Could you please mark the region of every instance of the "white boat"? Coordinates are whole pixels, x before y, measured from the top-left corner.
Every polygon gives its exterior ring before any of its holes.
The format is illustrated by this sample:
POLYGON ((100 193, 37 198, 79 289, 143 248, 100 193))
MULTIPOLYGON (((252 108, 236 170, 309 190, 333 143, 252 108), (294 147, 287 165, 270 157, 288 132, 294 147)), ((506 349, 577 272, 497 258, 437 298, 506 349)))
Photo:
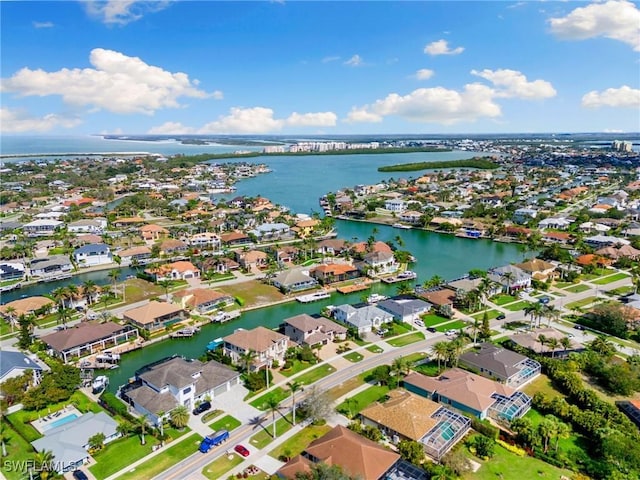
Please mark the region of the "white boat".
POLYGON ((311 294, 298 296, 296 299, 299 302, 304 303, 308 303, 330 298, 330 294, 325 292, 318 292, 311 294))
POLYGON ((413 227, 399 223, 395 223, 392 225, 394 228, 405 229, 410 229, 413 227))
POLYGON ((406 279, 413 279, 417 277, 417 275, 415 272, 407 270, 407 271, 402 272, 396 276, 399 278, 406 279))
POLYGON ((370 295, 367 298, 367 303, 375 303, 388 299, 388 298, 389 297, 375 293, 370 295))
POLYGON ((108 385, 109 384, 109 380, 107 376, 101 375, 94 379, 92 383, 92 387, 93 393, 98 393, 105 389, 108 385))

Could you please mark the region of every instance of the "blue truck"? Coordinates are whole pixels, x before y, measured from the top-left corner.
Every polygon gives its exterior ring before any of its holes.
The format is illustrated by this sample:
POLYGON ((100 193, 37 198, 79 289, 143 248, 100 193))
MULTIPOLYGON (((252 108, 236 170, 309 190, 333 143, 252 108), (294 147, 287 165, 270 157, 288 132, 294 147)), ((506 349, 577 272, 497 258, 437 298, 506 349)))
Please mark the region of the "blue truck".
POLYGON ((226 430, 220 430, 216 432, 203 438, 203 439, 199 447, 199 452, 206 453, 212 448, 219 445, 225 441, 229 439, 229 432, 226 430))

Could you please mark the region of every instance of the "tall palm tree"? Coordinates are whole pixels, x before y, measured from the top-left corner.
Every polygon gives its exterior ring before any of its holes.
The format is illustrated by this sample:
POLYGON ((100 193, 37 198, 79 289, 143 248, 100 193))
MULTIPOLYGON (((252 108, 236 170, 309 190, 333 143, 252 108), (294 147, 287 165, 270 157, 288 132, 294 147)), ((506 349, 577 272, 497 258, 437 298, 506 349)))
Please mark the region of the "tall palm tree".
POLYGON ((16 311, 15 307, 14 307, 10 305, 5 308, 4 314, 7 319, 9 324, 11 328, 11 332, 13 333, 14 325, 16 321, 16 311))
POLYGON ((295 427, 296 423, 296 399, 295 397, 296 391, 301 390, 303 386, 302 384, 294 380, 286 383, 292 395, 292 422, 295 427))
POLYGON ((398 375, 407 374, 410 368, 410 363, 406 358, 400 357, 396 357, 393 361, 391 367, 391 371, 395 372, 398 375))
POLYGON ((530 329, 533 329, 536 320, 540 317, 543 307, 542 303, 536 302, 528 302, 523 309, 525 316, 530 316, 530 329))
POLYGON ((566 354, 566 351, 570 348, 572 343, 570 339, 571 338, 564 336, 566 337, 561 338, 560 340, 560 344, 563 348, 563 354, 566 354))
POLYGON ((557 338, 553 337, 547 340, 547 343, 552 352, 552 358, 553 356, 554 358, 556 349, 560 346, 560 342, 557 338))
POLYGON ((144 445, 146 444, 145 433, 146 433, 147 421, 147 416, 146 414, 139 417, 136 417, 136 425, 139 429, 141 433, 141 444, 144 445))
POLYGON ((169 289, 171 286, 171 281, 166 279, 165 280, 161 280, 156 283, 163 288, 165 292, 165 297, 168 301, 168 293, 169 289))
POLYGON ((551 322, 559 320, 561 316, 561 312, 556 306, 552 305, 545 305, 543 309, 543 316, 547 318, 548 324, 547 322, 547 327, 550 327, 551 322))
POLYGON ((502 276, 502 277, 507 283, 507 291, 509 295, 511 295, 511 291, 512 283, 515 278, 515 276, 513 272, 505 272, 502 276))
POLYGON ((120 272, 118 269, 113 269, 108 272, 108 278, 112 281, 112 285, 115 293, 118 277, 119 279, 120 272))
POLYGON ((277 436, 276 427, 276 423, 275 414, 279 411, 279 407, 280 403, 276 397, 272 396, 267 399, 265 405, 266 409, 270 411, 272 415, 273 435, 274 440, 277 436))
POLYGON ((98 289, 97 285, 91 280, 86 280, 82 285, 83 293, 87 300, 88 305, 92 305, 94 297, 98 289))
POLYGON ((541 353, 543 353, 544 347, 546 345, 547 341, 547 337, 543 334, 539 334, 537 338, 541 345, 541 353))
POLYGON ((53 478, 58 475, 54 468, 54 456, 52 451, 46 450, 41 450, 43 451, 37 452, 34 458, 34 466, 36 471, 39 472, 39 478, 42 480, 46 480, 50 478, 53 478))
POLYGON ((239 359, 241 367, 244 371, 248 373, 253 362, 253 361, 257 356, 257 352, 251 349, 244 352, 243 354, 239 355, 239 359))
POLYGON ((441 360, 446 360, 449 349, 448 341, 441 341, 436 343, 432 346, 432 350, 438 361, 438 370, 440 370, 441 364, 441 360))

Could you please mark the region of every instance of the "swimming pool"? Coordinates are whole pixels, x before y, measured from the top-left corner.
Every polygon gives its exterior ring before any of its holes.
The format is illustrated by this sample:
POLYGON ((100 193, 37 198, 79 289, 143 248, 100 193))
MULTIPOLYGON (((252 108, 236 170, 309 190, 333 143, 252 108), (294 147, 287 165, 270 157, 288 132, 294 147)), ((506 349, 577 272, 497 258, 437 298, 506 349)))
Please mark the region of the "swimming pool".
POLYGON ((70 422, 80 417, 75 413, 71 413, 58 419, 43 426, 42 429, 43 431, 47 431, 65 424, 70 422))

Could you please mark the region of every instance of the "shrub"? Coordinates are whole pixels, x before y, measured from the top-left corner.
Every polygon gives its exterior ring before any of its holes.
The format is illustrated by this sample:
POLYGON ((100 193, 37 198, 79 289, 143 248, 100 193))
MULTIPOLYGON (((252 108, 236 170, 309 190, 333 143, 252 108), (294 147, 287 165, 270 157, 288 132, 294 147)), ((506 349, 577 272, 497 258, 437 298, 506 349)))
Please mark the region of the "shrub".
POLYGON ((517 455, 522 457, 526 456, 526 450, 523 449, 514 445, 511 445, 501 440, 496 440, 496 442, 504 448, 513 453, 517 455))
POLYGON ((475 417, 471 417, 471 422, 472 428, 481 434, 491 439, 496 440, 498 437, 500 430, 496 427, 492 425, 486 420, 481 420, 475 417))

